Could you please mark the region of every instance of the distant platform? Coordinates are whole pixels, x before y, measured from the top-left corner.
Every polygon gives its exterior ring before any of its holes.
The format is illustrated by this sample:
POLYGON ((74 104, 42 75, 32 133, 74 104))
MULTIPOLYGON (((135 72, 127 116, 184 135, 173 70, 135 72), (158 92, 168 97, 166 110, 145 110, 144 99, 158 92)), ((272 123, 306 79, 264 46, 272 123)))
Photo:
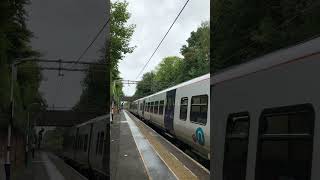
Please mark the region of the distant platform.
MULTIPOLYGON (((36 158, 32 159, 32 156, 30 160, 27 168, 23 167, 22 170, 16 171, 12 171, 12 175, 11 173, 12 180, 87 180, 87 178, 83 176, 71 167, 64 162, 63 160, 51 153, 40 151, 39 151, 35 153, 35 157, 36 158)), ((3 170, 3 164, 1 164, 0 177, 0 179, 5 179, 5 174, 3 170)))

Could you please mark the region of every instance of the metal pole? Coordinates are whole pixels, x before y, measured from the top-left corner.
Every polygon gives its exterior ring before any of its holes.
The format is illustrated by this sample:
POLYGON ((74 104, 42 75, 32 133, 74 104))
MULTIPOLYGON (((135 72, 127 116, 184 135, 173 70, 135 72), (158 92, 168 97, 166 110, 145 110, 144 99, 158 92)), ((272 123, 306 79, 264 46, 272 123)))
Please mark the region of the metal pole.
POLYGON ((11 66, 11 90, 10 94, 11 110, 11 116, 8 125, 8 133, 7 148, 7 152, 6 161, 4 167, 5 165, 6 180, 10 180, 11 170, 11 161, 10 157, 11 147, 11 138, 12 124, 14 116, 14 102, 13 93, 15 72, 15 67, 14 62, 11 66))
POLYGON ((25 156, 26 162, 26 168, 28 164, 28 157, 29 143, 29 111, 28 109, 27 116, 27 125, 26 132, 27 130, 26 137, 26 152, 25 156))

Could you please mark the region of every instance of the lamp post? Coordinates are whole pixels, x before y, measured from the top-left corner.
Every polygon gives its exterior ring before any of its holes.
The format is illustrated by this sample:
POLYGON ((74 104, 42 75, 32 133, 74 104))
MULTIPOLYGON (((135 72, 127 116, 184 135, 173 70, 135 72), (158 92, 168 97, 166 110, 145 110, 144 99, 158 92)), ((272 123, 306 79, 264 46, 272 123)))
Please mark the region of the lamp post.
POLYGON ((7 148, 6 161, 4 165, 6 176, 6 180, 10 180, 11 170, 11 161, 10 157, 11 149, 11 136, 12 126, 14 115, 14 103, 13 92, 14 82, 16 74, 16 65, 14 62, 11 66, 11 80, 10 97, 11 114, 10 119, 8 125, 8 131, 7 148))
POLYGON ((25 150, 26 150, 25 157, 26 161, 25 159, 26 167, 28 163, 28 159, 29 145, 29 140, 30 124, 30 107, 33 105, 37 104, 42 105, 40 102, 36 102, 32 103, 28 106, 27 111, 27 121, 26 136, 26 146, 25 150))
POLYGON ((10 106, 11 112, 10 121, 9 119, 7 134, 8 134, 7 145, 7 149, 6 160, 4 165, 6 177, 6 180, 10 180, 11 172, 11 159, 10 155, 11 151, 11 143, 12 129, 14 117, 14 82, 16 79, 17 71, 16 66, 25 61, 27 59, 21 59, 19 60, 15 60, 11 65, 11 78, 10 97, 10 106))

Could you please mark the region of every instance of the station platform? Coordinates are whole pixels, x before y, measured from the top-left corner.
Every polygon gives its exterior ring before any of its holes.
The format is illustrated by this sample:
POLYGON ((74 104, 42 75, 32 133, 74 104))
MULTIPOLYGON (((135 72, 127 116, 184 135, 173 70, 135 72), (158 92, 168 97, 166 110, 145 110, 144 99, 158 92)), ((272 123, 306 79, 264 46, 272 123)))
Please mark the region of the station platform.
POLYGON ((210 180, 210 174, 208 170, 172 144, 167 140, 141 121, 131 114, 130 112, 124 110, 115 116, 113 123, 111 126, 111 155, 110 153, 111 160, 110 164, 111 170, 111 179, 117 180, 128 179, 150 179, 154 180, 171 179, 191 180, 195 179, 206 180, 210 180))
MULTIPOLYGON (((87 180, 87 179, 71 167, 68 165, 61 159, 53 154, 48 152, 39 151, 35 153, 35 158, 30 160, 28 166, 17 170, 13 170, 11 175, 11 179, 14 180, 70 180, 87 180)), ((4 171, 0 171, 0 179, 5 179, 5 176, 4 171)), ((0 168, 4 169, 2 163, 0 168)))

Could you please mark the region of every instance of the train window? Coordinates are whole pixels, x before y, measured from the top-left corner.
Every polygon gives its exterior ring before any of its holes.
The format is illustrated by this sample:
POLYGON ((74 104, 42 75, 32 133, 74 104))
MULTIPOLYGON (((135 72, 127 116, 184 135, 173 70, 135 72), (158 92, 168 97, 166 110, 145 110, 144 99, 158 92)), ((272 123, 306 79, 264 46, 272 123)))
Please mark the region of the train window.
POLYGON ((144 110, 143 109, 143 105, 144 104, 140 103, 140 111, 144 110))
POLYGON ((104 142, 103 144, 104 140, 104 132, 101 132, 100 135, 99 150, 99 154, 102 154, 103 150, 103 148, 104 142))
POLYGON ((146 112, 149 112, 149 108, 150 104, 148 103, 147 102, 146 112))
POLYGON ((159 114, 163 115, 161 114, 163 114, 164 106, 164 100, 161 100, 159 103, 159 114))
POLYGON ((80 151, 83 147, 84 143, 84 138, 82 134, 81 137, 81 142, 80 151))
POLYGON ((79 141, 78 150, 82 149, 81 148, 81 137, 82 135, 80 133, 79 137, 79 141))
POLYGON ((313 143, 314 115, 314 110, 311 104, 306 104, 300 105, 268 109, 264 110, 261 115, 259 127, 258 148, 256 160, 256 172, 255 179, 258 180, 281 179, 306 180, 310 180, 311 178, 312 157, 313 143))
POLYGON ((73 136, 73 149, 76 149, 76 136, 73 136))
POLYGON ((148 112, 149 108, 149 103, 146 103, 146 112, 148 112))
POLYGON ((81 149, 80 148, 81 139, 81 135, 79 133, 78 137, 77 150, 81 149))
POLYGON ((156 101, 154 107, 154 113, 157 114, 158 114, 159 105, 159 101, 156 101))
POLYGON ((225 140, 223 173, 223 180, 245 180, 246 172, 246 168, 248 148, 248 142, 250 122, 249 112, 242 112, 240 113, 231 114, 229 117, 228 116, 225 140))
POLYGON ((208 104, 208 95, 201 95, 197 96, 193 96, 191 99, 191 108, 190 117, 190 121, 194 123, 197 123, 205 125, 207 122, 208 104))
POLYGON ((180 110, 180 119, 185 121, 187 118, 188 101, 188 97, 183 97, 182 99, 181 97, 180 110))
POLYGON ((154 111, 154 102, 151 102, 151 108, 150 112, 153 113, 154 111))
POLYGON ((97 134, 96 145, 96 155, 98 152, 99 143, 100 141, 99 142, 100 137, 100 133, 97 134))
POLYGON ((87 133, 84 137, 84 152, 88 151, 87 150, 88 140, 88 136, 87 133))
POLYGON ((78 134, 77 138, 77 142, 76 149, 78 150, 80 146, 80 136, 78 134))

